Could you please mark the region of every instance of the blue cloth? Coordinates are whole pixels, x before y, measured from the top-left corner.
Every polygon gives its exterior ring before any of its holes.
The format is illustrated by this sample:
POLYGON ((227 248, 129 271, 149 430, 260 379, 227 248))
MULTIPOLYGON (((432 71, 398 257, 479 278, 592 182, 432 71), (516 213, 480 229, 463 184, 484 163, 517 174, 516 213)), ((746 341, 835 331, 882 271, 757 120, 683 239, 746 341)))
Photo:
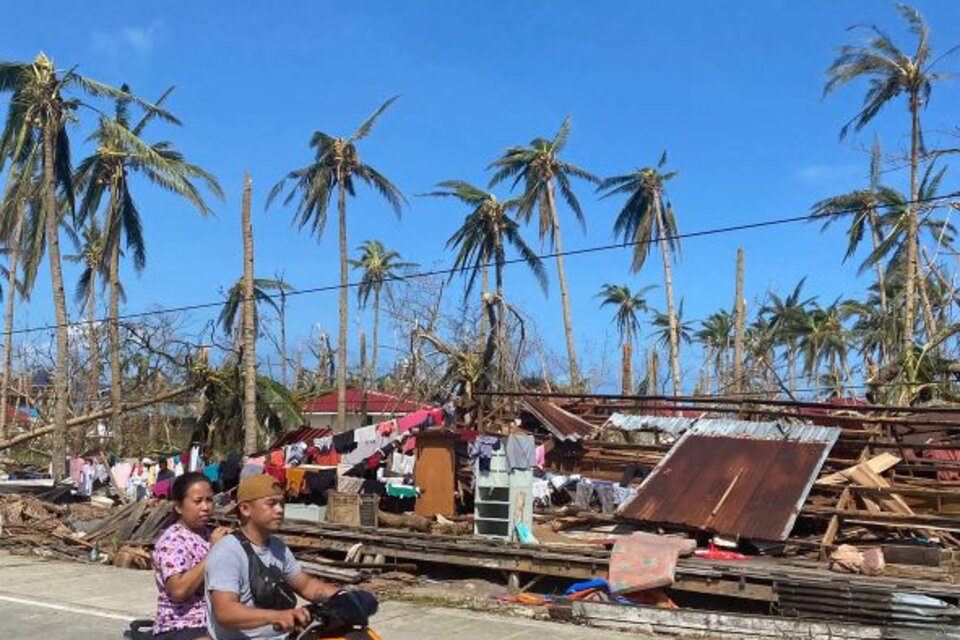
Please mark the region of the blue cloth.
POLYGON ((469 445, 468 452, 475 465, 475 470, 481 472, 490 472, 490 462, 494 451, 499 450, 501 442, 499 437, 485 435, 479 437, 469 445))
POLYGON ((203 474, 212 482, 215 483, 219 481, 220 477, 220 463, 219 462, 206 465, 203 470, 203 474))

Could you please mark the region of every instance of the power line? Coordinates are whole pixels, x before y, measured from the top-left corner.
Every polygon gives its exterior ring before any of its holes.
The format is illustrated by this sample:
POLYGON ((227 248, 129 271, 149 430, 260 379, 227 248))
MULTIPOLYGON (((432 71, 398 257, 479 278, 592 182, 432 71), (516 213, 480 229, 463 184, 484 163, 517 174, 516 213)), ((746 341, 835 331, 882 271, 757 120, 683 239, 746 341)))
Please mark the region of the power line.
MULTIPOLYGON (((607 244, 566 251, 561 254, 554 252, 538 254, 536 258, 545 259, 561 256, 565 257, 578 256, 658 243, 662 240, 670 241, 704 237, 831 218, 858 213, 862 208, 852 208, 821 214, 809 214, 727 226, 652 238, 648 240, 607 244)), ((163 313, 174 313, 221 307, 225 301, 219 300, 148 311, 122 314, 117 317, 118 321, 145 317, 163 313)), ((452 275, 466 270, 448 267, 383 278, 383 282, 396 282, 442 275, 452 275)), ((107 322, 111 318, 97 318, 68 322, 64 325, 56 324, 14 329, 11 334, 23 334, 54 330, 62 326, 71 327, 107 322)), ((351 282, 344 285, 326 285, 284 292, 286 298, 340 290, 342 288, 352 289, 361 286, 362 282, 351 282)), ((941 201, 960 196, 960 191, 948 194, 906 201, 899 203, 877 203, 876 208, 885 208, 924 204, 941 201)), ((504 266, 525 263, 525 258, 512 258, 503 262, 504 266)), ((279 299, 282 294, 267 294, 270 299, 279 299)), ((487 262, 484 267, 496 267, 496 262, 487 262)))

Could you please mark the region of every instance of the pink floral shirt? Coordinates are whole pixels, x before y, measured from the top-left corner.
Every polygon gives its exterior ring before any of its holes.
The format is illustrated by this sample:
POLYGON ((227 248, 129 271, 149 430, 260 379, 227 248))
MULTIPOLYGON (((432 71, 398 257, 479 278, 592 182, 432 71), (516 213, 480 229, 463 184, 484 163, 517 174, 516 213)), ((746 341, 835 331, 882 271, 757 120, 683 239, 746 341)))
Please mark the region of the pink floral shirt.
POLYGON ((205 628, 207 624, 204 596, 202 589, 185 601, 178 604, 172 600, 165 586, 168 579, 192 568, 204 560, 209 551, 210 545, 206 534, 200 535, 178 522, 167 528, 157 541, 154 553, 155 578, 159 593, 157 604, 157 611, 153 628, 154 633, 193 628, 205 628))

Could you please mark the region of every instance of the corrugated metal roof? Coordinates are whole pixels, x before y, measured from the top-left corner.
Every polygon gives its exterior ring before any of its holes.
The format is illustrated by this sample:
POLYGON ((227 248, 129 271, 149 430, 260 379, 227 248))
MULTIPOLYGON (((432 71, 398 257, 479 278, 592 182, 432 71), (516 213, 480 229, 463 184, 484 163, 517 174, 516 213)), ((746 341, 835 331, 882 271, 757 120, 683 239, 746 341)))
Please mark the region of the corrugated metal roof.
POLYGON ((693 418, 660 416, 652 415, 631 415, 620 413, 614 413, 609 418, 607 424, 624 431, 650 430, 651 429, 679 436, 697 421, 693 418))
POLYGON ((615 413, 608 420, 607 424, 624 431, 645 430, 653 429, 679 436, 691 428, 700 435, 765 440, 781 440, 801 442, 828 442, 832 444, 838 437, 840 431, 836 428, 801 424, 769 422, 757 422, 716 418, 698 418, 672 417, 615 413))
POLYGON ((620 508, 623 517, 647 522, 666 523, 760 540, 783 540, 789 535, 797 516, 830 449, 840 434, 836 428, 714 420, 699 421, 686 432, 641 486, 636 496, 620 508))
POLYGON ((558 439, 575 441, 592 435, 599 429, 594 425, 573 414, 550 403, 530 398, 525 398, 522 403, 524 409, 537 418, 546 429, 558 439))
MULTIPOLYGON (((366 399, 366 409, 368 414, 381 415, 401 415, 411 413, 426 408, 425 405, 390 394, 371 390, 362 393, 359 389, 349 387, 346 391, 346 412, 351 413, 360 413, 363 409, 363 400, 366 399)), ((302 412, 306 414, 335 414, 337 410, 337 393, 334 391, 309 400, 303 403, 302 412)))

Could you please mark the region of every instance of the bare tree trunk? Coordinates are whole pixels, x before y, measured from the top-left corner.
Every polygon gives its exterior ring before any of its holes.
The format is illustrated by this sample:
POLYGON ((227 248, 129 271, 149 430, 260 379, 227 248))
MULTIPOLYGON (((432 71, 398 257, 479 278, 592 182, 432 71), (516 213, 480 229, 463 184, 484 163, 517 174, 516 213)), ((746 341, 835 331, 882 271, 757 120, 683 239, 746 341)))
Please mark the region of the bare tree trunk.
POLYGON ((0 440, 6 440, 8 435, 7 430, 7 418, 9 398, 9 391, 11 387, 12 359, 12 345, 13 323, 16 293, 16 281, 20 260, 20 247, 22 240, 22 210, 17 212, 18 218, 15 228, 13 241, 11 243, 11 252, 7 288, 7 298, 5 302, 4 325, 4 353, 2 385, 0 389, 0 440))
POLYGON ((360 389, 361 393, 360 398, 360 425, 367 425, 367 399, 368 387, 367 383, 369 372, 367 368, 366 349, 366 337, 365 332, 361 329, 359 333, 360 371, 361 386, 360 389))
POLYGON ((737 255, 735 314, 735 323, 736 321, 734 348, 734 392, 738 394, 744 391, 744 348, 745 326, 744 273, 744 253, 742 248, 738 248, 737 255))
POLYGON ((242 201, 243 271, 243 342, 244 392, 243 409, 244 453, 253 453, 259 449, 259 440, 256 404, 256 317, 254 295, 254 250, 251 211, 252 184, 249 173, 245 170, 242 201))
POLYGON ((928 293, 926 282, 926 278, 919 271, 919 263, 918 266, 918 276, 917 281, 921 302, 924 319, 924 323, 927 333, 927 341, 933 340, 937 332, 937 326, 930 299, 928 293))
POLYGON ((796 359, 797 354, 795 346, 791 343, 787 345, 788 384, 788 387, 790 391, 791 395, 795 395, 797 390, 796 359))
POLYGON ((655 349, 648 350, 646 369, 646 376, 648 384, 647 395, 657 395, 659 391, 658 369, 659 369, 658 355, 655 349))
POLYGON ((374 317, 373 322, 371 370, 371 382, 370 387, 373 391, 377 389, 378 367, 378 335, 380 311, 380 287, 374 288, 374 317))
MULTIPOLYGON (((111 429, 116 436, 118 449, 122 449, 123 445, 124 433, 121 423, 123 418, 120 409, 122 402, 122 374, 120 362, 119 321, 119 269, 120 241, 118 232, 110 248, 109 279, 109 312, 108 335, 110 355, 111 383, 110 394, 112 411, 110 421, 111 429)), ((111 215, 114 219, 112 223, 119 226, 119 222, 113 212, 114 202, 111 197, 111 215)))
POLYGON ((623 350, 622 373, 622 395, 632 395, 633 391, 632 356, 632 340, 629 329, 624 339, 623 350))
MULTIPOLYGON (((287 354, 286 319, 286 294, 284 286, 281 286, 279 294, 280 296, 280 309, 279 313, 280 329, 281 382, 285 388, 289 388, 287 354)), ((281 274, 279 280, 282 285, 286 285, 281 274)))
POLYGON ((547 195, 553 229, 553 237, 555 249, 559 284, 560 288, 565 335, 567 348, 570 384, 575 387, 579 385, 580 379, 577 354, 574 339, 570 307, 568 286, 565 273, 563 255, 562 238, 553 186, 551 182, 547 187, 547 195))
POLYGON ((59 243, 59 218, 56 199, 55 158, 54 137, 60 123, 48 119, 43 126, 43 138, 44 206, 45 228, 57 326, 56 331, 56 360, 54 382, 55 405, 53 431, 52 456, 52 473, 54 481, 58 482, 64 477, 66 453, 65 442, 68 408, 68 320, 59 243))
POLYGON ((89 392, 90 409, 95 408, 99 400, 99 388, 101 372, 99 336, 96 324, 96 276, 99 265, 91 266, 93 273, 88 294, 87 307, 89 336, 90 342, 89 346, 90 368, 90 387, 89 392))
POLYGON ((679 335, 678 324, 673 297, 672 272, 670 264, 670 254, 666 236, 666 227, 663 219, 662 204, 658 198, 656 205, 657 227, 661 255, 663 260, 666 301, 667 305, 671 372, 674 396, 681 396, 682 384, 679 361, 679 335))
POLYGON ((505 318, 506 306, 504 296, 503 274, 504 258, 498 235, 495 240, 497 247, 497 262, 495 275, 497 299, 496 336, 498 360, 499 382, 498 389, 504 389, 508 387, 507 356, 507 341, 505 329, 505 318))
POLYGON ((338 178, 338 206, 339 228, 340 269, 339 323, 338 342, 337 385, 337 432, 342 434, 346 429, 346 371, 348 319, 348 262, 346 206, 346 193, 343 183, 342 169, 341 174, 338 178))
MULTIPOLYGON (((916 287, 918 231, 917 201, 919 196, 918 174, 919 168, 920 139, 919 97, 915 92, 910 97, 910 108, 912 120, 911 136, 910 189, 910 203, 907 208, 907 248, 906 257, 907 261, 904 308, 904 323, 901 349, 905 357, 912 348, 914 336, 915 314, 917 303, 916 287)), ((907 398, 912 393, 909 387, 904 387, 902 398, 907 398)))

